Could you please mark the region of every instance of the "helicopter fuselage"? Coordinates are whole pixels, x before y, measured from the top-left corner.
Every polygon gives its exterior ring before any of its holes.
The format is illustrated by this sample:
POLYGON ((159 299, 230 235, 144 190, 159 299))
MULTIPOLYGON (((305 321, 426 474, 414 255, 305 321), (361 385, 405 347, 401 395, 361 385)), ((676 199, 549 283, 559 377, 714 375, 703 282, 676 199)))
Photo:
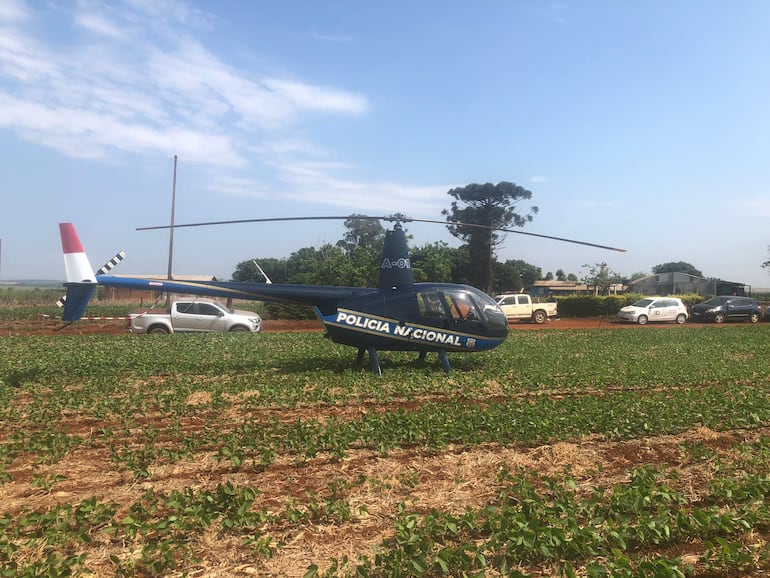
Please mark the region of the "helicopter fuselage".
POLYGON ((437 352, 443 369, 449 373, 448 351, 485 351, 500 345, 508 336, 508 325, 504 313, 489 295, 469 285, 442 283, 414 283, 404 229, 396 222, 392 230, 386 231, 377 288, 220 281, 189 281, 169 279, 123 277, 99 274, 110 269, 103 268, 94 274, 72 223, 60 223, 60 230, 67 274, 67 294, 64 304, 63 320, 71 322, 80 318, 97 285, 151 290, 163 293, 173 293, 288 303, 313 306, 329 337, 333 342, 358 348, 358 362, 368 352, 373 373, 382 374, 377 350, 419 351, 421 360, 427 352, 437 352))
POLYGON ((109 276, 96 276, 97 283, 102 285, 240 299, 274 301, 315 306, 316 313, 326 330, 328 337, 336 343, 367 349, 415 351, 484 351, 500 345, 508 336, 508 324, 502 311, 493 299, 476 288, 465 285, 434 283, 418 283, 404 287, 388 289, 206 281, 188 281, 132 278, 109 276))
POLYGON ((508 334, 508 325, 504 315, 492 298, 477 289, 466 285, 431 283, 418 283, 410 286, 391 290, 379 290, 374 293, 342 301, 335 307, 316 307, 317 314, 324 325, 328 335, 335 343, 382 350, 435 351, 482 351, 494 348, 505 340, 508 334))

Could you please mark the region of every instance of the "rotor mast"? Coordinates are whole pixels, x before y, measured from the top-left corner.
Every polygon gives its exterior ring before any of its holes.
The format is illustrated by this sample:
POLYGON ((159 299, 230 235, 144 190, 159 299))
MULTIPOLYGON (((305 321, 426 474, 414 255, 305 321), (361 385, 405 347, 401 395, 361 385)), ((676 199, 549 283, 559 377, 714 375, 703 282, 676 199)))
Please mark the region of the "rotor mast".
POLYGON ((400 223, 397 220, 391 230, 386 230, 383 251, 383 255, 379 273, 378 288, 385 291, 415 284, 407 244, 406 235, 400 223))

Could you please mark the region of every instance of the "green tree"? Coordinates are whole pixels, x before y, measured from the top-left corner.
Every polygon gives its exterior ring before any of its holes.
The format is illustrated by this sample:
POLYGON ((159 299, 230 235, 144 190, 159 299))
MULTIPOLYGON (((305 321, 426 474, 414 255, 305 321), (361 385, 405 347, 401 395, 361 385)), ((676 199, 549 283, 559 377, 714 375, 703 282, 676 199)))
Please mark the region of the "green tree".
POLYGON ((588 264, 583 265, 587 272, 582 281, 589 287, 594 289, 597 294, 607 295, 609 292, 610 287, 614 284, 622 283, 622 278, 608 267, 607 263, 603 262, 592 265, 588 264))
POLYGON ((348 266, 346 280, 343 284, 351 286, 375 286, 378 278, 378 264, 382 254, 385 236, 385 229, 378 220, 359 218, 363 215, 352 214, 344 223, 346 231, 342 239, 335 244, 344 251, 348 261, 348 266))
POLYGON ((469 276, 471 257, 467 246, 459 246, 452 254, 452 266, 451 283, 467 284, 471 284, 469 276))
POLYGON ((441 241, 430 243, 418 248, 414 248, 410 251, 410 255, 413 274, 416 282, 451 282, 453 265, 458 260, 457 249, 451 248, 447 243, 441 241))
POLYGON ((318 248, 310 247, 303 248, 291 254, 287 262, 287 281, 291 283, 311 285, 317 284, 324 285, 351 285, 350 281, 355 276, 349 260, 341 248, 327 243, 318 248))
POLYGON ((702 272, 689 263, 680 261, 681 262, 669 262, 654 266, 652 269, 652 274, 657 274, 673 272, 684 273, 699 277, 703 277, 702 272))
POLYGON ((342 239, 336 243, 341 248, 348 254, 354 253, 355 249, 373 247, 382 250, 385 234, 385 229, 378 220, 361 218, 365 215, 353 214, 345 220, 344 224, 347 229, 342 239))
POLYGON ((347 256, 348 266, 348 274, 343 285, 354 286, 373 287, 377 285, 379 270, 378 266, 382 256, 382 244, 378 245, 360 246, 347 256))
POLYGON ((287 280, 287 259, 265 258, 257 258, 240 262, 236 265, 236 269, 232 276, 232 281, 249 282, 265 282, 265 279, 259 271, 255 263, 257 262, 273 283, 285 283, 287 280))
POLYGON ((504 235, 493 230, 520 227, 531 221, 539 209, 535 206, 530 207, 529 212, 523 215, 516 211, 519 202, 532 199, 532 192, 522 187, 509 182, 501 182, 495 185, 491 183, 470 185, 452 189, 448 193, 453 199, 450 210, 444 209, 442 213, 450 223, 463 223, 482 225, 489 228, 470 227, 457 224, 450 224, 448 228, 451 234, 462 241, 470 255, 469 283, 489 293, 494 285, 494 272, 495 250, 503 241, 504 235))
POLYGON ((508 260, 504 263, 496 263, 495 270, 495 278, 496 284, 494 293, 513 292, 524 290, 532 285, 541 278, 542 273, 541 269, 522 260, 508 260))
POLYGON ((556 280, 561 281, 565 281, 566 279, 566 274, 562 269, 558 269, 555 274, 556 276, 556 280))

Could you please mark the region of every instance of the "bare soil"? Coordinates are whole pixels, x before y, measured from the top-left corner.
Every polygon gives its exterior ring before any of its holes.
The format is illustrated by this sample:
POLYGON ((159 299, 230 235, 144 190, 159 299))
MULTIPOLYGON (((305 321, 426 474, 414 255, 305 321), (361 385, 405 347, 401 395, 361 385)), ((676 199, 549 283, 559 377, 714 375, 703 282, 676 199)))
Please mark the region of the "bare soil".
MULTIPOLYGON (((346 496, 352 507, 365 506, 367 511, 344 523, 312 522, 272 530, 274 540, 283 544, 270 559, 248 554, 239 544, 240 538, 224 536, 213 526, 195 545, 198 560, 190 575, 212 577, 248 576, 301 577, 312 563, 323 572, 333 560, 355 559, 361 554, 371 555, 372 549, 392 535, 398 504, 407 503, 415 510, 427 512, 434 508, 458 513, 494 501, 497 490, 496 477, 501 468, 520 468, 542 474, 557 474, 569 468, 579 485, 588 489, 601 485, 608 487, 627 481, 629 470, 641 464, 655 464, 658 469, 677 468, 681 486, 696 494, 707 488, 711 474, 700 465, 689 463, 681 447, 696 442, 720 453, 729 453, 736 444, 770 435, 770 430, 716 432, 702 428, 676 436, 662 435, 614 443, 592 438, 531 448, 493 445, 469 448, 451 447, 440 453, 408 448, 383 456, 371 451, 355 451, 339 462, 324 456, 298 463, 283 458, 266 468, 234 468, 227 461, 217 462, 212 455, 196 455, 194 459, 153 467, 151 480, 139 481, 112 463, 109 449, 95 445, 68 453, 61 462, 51 465, 36 464, 33 456, 15 461, 7 470, 14 480, 0 485, 0 514, 47 510, 59 504, 75 504, 91 497, 121 505, 118 519, 151 488, 160 494, 186 488, 211 489, 227 482, 261 489, 255 508, 279 512, 289 501, 306 502, 308 495, 323 495, 332 480, 349 480, 351 489, 346 496), (63 477, 52 489, 34 487, 33 478, 52 479, 54 475, 63 477)), ((50 335, 125 334, 125 321, 88 321, 66 326, 59 320, 41 319, 33 321, 0 323, 0 335, 50 335)), ((99 576, 116 575, 111 555, 125 559, 139 546, 92 543, 88 549, 88 566, 99 576)), ((510 326, 512 331, 539 331, 557 329, 617 329, 635 327, 603 318, 554 320, 541 325, 523 323, 510 326)), ((320 420, 385 409, 379 406, 313 406, 288 410, 279 419, 320 420)), ((90 440, 95 428, 109 426, 74 414, 61 420, 61 431, 90 440)), ((265 321, 263 331, 322 331, 318 321, 265 321)), ((229 409, 228 421, 237 424, 255 418, 253 406, 246 404, 229 409)), ((144 426, 162 431, 167 425, 163 415, 144 415, 144 426)), ((194 417, 182 426, 184 430, 200 427, 194 417)), ((654 327, 675 328, 674 323, 654 327)), ((694 552, 704 547, 693 543, 694 552)))
MULTIPOLYGON (((270 529, 272 538, 281 545, 270 558, 255 556, 239 546, 240 538, 222 534, 215 525, 201 536, 195 548, 199 560, 190 575, 212 577, 258 576, 271 577, 301 577, 313 563, 323 572, 335 560, 356 560, 360 554, 368 555, 393 533, 393 525, 400 503, 409 503, 412 510, 428 512, 434 509, 458 513, 493 502, 500 488, 495 478, 503 468, 557 476, 569 469, 579 487, 589 490, 598 486, 611 487, 628 481, 630 469, 650 463, 660 470, 677 469, 679 486, 694 495, 706 492, 713 473, 697 463, 689 463, 682 448, 696 443, 726 457, 739 444, 770 435, 770 430, 714 432, 703 428, 679 435, 664 435, 619 442, 586 439, 531 448, 491 445, 473 448, 451 447, 442 452, 402 449, 383 456, 371 451, 354 451, 339 462, 323 456, 299 464, 283 458, 267 468, 234 468, 226 462, 219 463, 210 455, 198 455, 192 460, 153 467, 151 479, 139 482, 110 462, 110 450, 97 447, 71 452, 60 462, 50 467, 18 459, 8 471, 15 480, 0 486, 2 513, 15 514, 24 510, 46 511, 64 503, 75 504, 95 496, 100 502, 121 504, 116 520, 128 515, 128 505, 138 502, 149 489, 165 494, 190 488, 199 491, 227 483, 258 488, 261 494, 253 507, 277 513, 289 503, 306 504, 308 496, 325 494, 331 481, 350 483, 346 498, 354 509, 365 505, 366 511, 346 522, 308 522, 270 529), (51 490, 34 488, 33 477, 49 478, 58 475, 63 477, 51 490)), ((115 544, 96 542, 87 547, 89 568, 99 576, 116 575, 110 555, 126 559, 137 546, 117 548, 115 544)), ((65 432, 88 438, 94 425, 72 423, 65 432)), ((318 407, 292 411, 294 420, 320 418, 318 407)), ((167 424, 149 419, 145 427, 161 429, 167 424)), ((535 575, 548 575, 548 569, 534 569, 535 575)), ((692 542, 694 553, 704 546, 692 542)), ((233 415, 234 420, 246 419, 246 415, 233 415)))

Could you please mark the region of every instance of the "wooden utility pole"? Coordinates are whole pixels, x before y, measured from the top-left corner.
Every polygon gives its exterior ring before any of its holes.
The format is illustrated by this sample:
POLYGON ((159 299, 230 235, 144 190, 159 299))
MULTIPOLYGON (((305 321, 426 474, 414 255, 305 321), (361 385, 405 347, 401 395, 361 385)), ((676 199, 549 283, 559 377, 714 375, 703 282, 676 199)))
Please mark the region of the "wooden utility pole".
MULTIPOLYGON (((169 237, 169 244, 168 263, 167 278, 169 281, 173 279, 173 250, 174 236, 175 214, 176 185, 177 173, 177 155, 174 155, 173 181, 172 188, 172 196, 170 222, 169 237)), ((167 306, 170 306, 170 294, 167 293, 166 302, 167 306)))

